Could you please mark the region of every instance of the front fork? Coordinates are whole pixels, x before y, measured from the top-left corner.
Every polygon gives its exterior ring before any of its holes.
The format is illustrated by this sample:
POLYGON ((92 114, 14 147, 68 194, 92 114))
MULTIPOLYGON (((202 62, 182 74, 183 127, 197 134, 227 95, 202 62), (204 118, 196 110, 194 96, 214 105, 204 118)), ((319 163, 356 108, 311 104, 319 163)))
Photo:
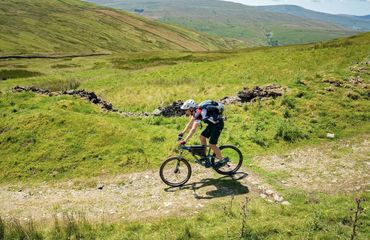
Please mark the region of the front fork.
POLYGON ((179 159, 176 164, 176 166, 174 170, 175 175, 176 174, 179 173, 180 169, 179 171, 180 161, 180 159, 182 159, 183 150, 181 150, 178 156, 178 160, 179 159))

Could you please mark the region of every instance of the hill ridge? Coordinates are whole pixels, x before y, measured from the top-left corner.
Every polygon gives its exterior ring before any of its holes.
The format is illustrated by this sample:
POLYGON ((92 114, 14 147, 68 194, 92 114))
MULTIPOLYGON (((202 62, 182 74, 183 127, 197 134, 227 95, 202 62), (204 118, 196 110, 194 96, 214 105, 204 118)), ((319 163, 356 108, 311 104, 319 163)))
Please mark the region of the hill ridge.
POLYGON ((314 42, 352 35, 358 31, 335 24, 316 20, 290 14, 275 12, 268 12, 254 6, 249 6, 239 3, 209 0, 200 0, 196 1, 192 0, 129 0, 124 1, 102 0, 87 0, 103 6, 107 6, 132 12, 136 12, 140 8, 140 15, 152 18, 158 22, 162 22, 183 27, 216 36, 238 39, 255 46, 262 45, 284 45, 306 43, 314 42))
POLYGON ((76 0, 59 1, 53 0, 49 1, 40 0, 37 4, 30 0, 21 1, 17 0, 0 1, 0 8, 2 27, 0 31, 0 55, 52 54, 58 54, 62 55, 84 53, 138 51, 172 50, 189 51, 203 51, 227 49, 231 49, 236 45, 241 44, 240 41, 209 36, 182 28, 175 28, 167 24, 159 23, 122 11, 99 6, 89 3, 76 0))

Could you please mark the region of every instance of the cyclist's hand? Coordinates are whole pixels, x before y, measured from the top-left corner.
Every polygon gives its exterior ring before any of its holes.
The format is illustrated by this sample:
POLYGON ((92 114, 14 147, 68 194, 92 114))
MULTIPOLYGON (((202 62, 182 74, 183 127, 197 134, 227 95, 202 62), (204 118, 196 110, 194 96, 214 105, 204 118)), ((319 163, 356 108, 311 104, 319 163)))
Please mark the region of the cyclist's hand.
POLYGON ((178 139, 179 141, 183 139, 183 135, 184 135, 182 132, 178 134, 178 139))
POLYGON ((179 140, 179 145, 183 145, 182 146, 186 144, 186 142, 182 140, 180 142, 179 140))

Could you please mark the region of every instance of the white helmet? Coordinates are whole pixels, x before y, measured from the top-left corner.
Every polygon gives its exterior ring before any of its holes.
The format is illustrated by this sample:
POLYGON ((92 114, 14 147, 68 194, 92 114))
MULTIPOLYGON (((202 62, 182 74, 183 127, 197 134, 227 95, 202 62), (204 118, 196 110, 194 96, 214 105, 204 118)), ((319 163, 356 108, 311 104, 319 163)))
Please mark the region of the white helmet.
POLYGON ((183 105, 181 107, 182 110, 187 110, 191 108, 196 108, 197 106, 197 105, 194 100, 190 99, 186 101, 185 101, 183 105))

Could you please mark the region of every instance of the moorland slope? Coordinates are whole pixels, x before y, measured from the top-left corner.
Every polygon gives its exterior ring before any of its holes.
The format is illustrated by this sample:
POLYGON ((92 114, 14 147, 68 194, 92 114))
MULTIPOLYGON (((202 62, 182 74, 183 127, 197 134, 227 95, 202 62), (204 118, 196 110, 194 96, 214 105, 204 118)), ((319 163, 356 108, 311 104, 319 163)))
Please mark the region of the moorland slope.
POLYGON ((231 48, 236 44, 240 44, 240 41, 226 40, 219 38, 211 37, 177 27, 151 21, 142 17, 126 13, 122 11, 101 7, 77 0, 68 0, 64 1, 48 0, 35 1, 27 0, 9 0, 0 2, 0 21, 1 25, 0 36, 0 54, 4 55, 45 53, 50 54, 82 54, 132 51, 175 50, 202 51, 225 49, 231 48))
POLYGON ((180 99, 193 98, 198 101, 206 99, 218 99, 234 95, 245 87, 261 86, 269 84, 278 84, 287 90, 283 97, 259 102, 251 102, 242 107, 228 104, 227 111, 228 120, 223 141, 239 145, 243 151, 251 155, 301 142, 318 142, 329 133, 334 133, 340 137, 355 135, 369 130, 368 117, 369 46, 370 34, 364 34, 355 37, 319 44, 245 50, 231 53, 165 53, 127 54, 101 57, 46 60, 1 60, 1 74, 8 74, 0 83, 1 98, 0 147, 2 158, 0 165, 0 182, 31 179, 55 179, 78 176, 137 171, 158 166, 163 158, 173 145, 172 140, 186 120, 181 118, 146 117, 142 118, 123 118, 117 113, 102 113, 99 108, 86 101, 70 96, 59 96, 49 97, 27 92, 13 94, 10 89, 17 85, 31 85, 54 90, 70 88, 86 89, 112 103, 114 107, 127 112, 151 112, 159 107, 180 99), (29 73, 17 78, 18 73, 29 73))

